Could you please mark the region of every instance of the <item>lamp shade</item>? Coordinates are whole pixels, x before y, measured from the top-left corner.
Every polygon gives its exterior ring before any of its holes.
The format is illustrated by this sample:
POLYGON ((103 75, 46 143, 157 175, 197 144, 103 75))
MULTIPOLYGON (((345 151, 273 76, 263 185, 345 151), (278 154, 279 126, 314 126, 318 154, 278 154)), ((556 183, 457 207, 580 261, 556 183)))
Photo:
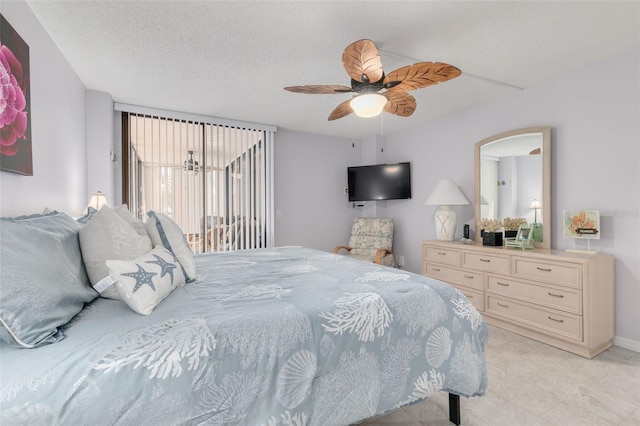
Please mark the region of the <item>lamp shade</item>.
POLYGON ((470 205, 469 201, 455 183, 449 179, 440 180, 435 187, 424 203, 426 205, 470 205))
POLYGON ((97 192, 91 196, 88 207, 92 208, 96 210, 100 210, 104 205, 108 205, 106 195, 100 191, 97 192))
POLYGON ((375 93, 370 93, 357 96, 351 100, 350 105, 354 112, 358 117, 367 118, 379 115, 383 110, 387 102, 387 98, 385 96, 375 93))

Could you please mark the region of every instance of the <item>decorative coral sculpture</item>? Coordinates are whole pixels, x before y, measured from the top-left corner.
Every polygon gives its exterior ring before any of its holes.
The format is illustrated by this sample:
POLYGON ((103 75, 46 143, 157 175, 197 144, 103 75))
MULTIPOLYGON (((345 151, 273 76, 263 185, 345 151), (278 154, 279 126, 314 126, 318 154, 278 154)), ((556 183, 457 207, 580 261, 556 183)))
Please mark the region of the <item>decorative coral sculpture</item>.
POLYGON ((479 222, 480 228, 486 232, 496 232, 503 227, 503 223, 500 219, 496 219, 482 218, 479 222))
POLYGON ((526 218, 515 218, 505 217, 503 220, 503 224, 506 231, 516 231, 518 230, 520 225, 525 225, 527 222, 526 218))

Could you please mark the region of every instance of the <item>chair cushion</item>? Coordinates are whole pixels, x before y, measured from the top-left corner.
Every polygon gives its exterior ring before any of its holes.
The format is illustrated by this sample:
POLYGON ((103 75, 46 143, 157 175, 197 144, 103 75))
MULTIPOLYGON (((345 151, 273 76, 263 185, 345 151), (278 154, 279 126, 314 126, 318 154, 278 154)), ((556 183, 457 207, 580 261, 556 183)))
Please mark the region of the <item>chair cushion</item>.
POLYGON ((349 246, 355 249, 368 249, 373 251, 372 258, 377 250, 382 248, 391 251, 393 242, 393 228, 394 230, 393 220, 389 218, 355 218, 352 228, 352 234, 349 241, 349 246))
MULTIPOLYGON (((348 245, 352 248, 349 254, 352 257, 361 260, 373 262, 379 249, 392 250, 394 225, 393 220, 389 218, 356 218, 353 223, 351 236, 348 245)), ((393 255, 387 255, 382 258, 382 264, 389 266, 395 266, 395 261, 393 255)))

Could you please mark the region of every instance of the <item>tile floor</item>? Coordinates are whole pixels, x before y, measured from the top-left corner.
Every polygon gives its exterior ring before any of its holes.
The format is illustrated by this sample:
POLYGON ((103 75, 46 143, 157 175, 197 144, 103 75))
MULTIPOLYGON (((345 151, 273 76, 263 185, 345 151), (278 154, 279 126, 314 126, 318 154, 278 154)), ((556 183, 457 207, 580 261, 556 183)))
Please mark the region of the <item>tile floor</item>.
MULTIPOLYGON (((526 426, 530 425, 577 426, 640 425, 640 353, 620 348, 615 346, 594 358, 589 360, 495 327, 491 327, 486 353, 488 376, 488 387, 485 396, 478 398, 461 398, 461 425, 497 426, 502 425, 526 426)), ((410 407, 402 408, 383 417, 369 420, 361 424, 367 426, 437 426, 452 425, 448 420, 448 393, 441 392, 424 402, 410 407)))

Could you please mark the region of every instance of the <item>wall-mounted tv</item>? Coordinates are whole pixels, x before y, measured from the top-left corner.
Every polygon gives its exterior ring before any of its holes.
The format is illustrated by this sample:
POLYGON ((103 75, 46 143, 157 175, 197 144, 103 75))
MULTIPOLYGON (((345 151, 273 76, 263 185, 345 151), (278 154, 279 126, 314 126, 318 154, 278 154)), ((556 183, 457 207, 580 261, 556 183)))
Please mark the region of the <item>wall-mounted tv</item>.
POLYGON ((408 162, 393 164, 384 164, 348 167, 348 193, 350 202, 382 200, 401 199, 407 199, 411 198, 411 182, 410 163, 408 162))

